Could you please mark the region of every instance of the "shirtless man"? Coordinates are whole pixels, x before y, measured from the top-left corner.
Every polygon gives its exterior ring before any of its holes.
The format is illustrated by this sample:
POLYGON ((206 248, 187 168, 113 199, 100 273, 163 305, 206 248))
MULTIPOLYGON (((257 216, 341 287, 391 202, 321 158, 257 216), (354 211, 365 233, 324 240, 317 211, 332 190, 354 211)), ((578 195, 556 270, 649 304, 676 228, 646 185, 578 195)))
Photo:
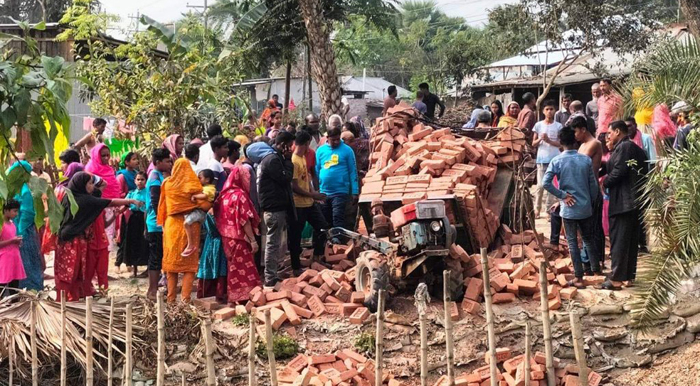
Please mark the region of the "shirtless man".
POLYGON ((76 142, 73 147, 79 152, 84 146, 89 159, 89 155, 93 147, 100 143, 104 142, 103 136, 106 126, 106 120, 102 118, 96 118, 93 122, 93 127, 92 131, 76 142))
MULTIPOLYGON (((570 123, 571 127, 574 128, 576 140, 581 143, 578 152, 591 157, 594 174, 597 182, 599 176, 599 172, 601 165, 603 153, 603 145, 591 134, 586 117, 580 115, 573 117, 570 123)), ((595 219, 594 241, 601 252, 601 269, 604 269, 604 257, 605 237, 602 225, 602 220, 603 198, 601 192, 593 204, 593 215, 595 219)), ((584 266, 586 272, 590 271, 590 264, 588 260, 588 251, 585 251, 581 256, 584 266)))

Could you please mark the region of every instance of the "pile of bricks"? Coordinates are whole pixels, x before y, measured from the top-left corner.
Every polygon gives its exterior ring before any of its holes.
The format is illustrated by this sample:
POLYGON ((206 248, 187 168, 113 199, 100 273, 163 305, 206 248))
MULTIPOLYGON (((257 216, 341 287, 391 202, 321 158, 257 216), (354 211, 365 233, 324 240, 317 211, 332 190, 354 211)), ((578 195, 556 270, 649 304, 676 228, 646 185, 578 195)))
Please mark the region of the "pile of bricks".
MULTIPOLYGON (((524 386, 525 380, 524 372, 525 368, 524 355, 511 357, 511 350, 507 348, 496 349, 497 371, 499 386, 524 386)), ((486 352, 485 359, 486 365, 477 369, 473 372, 464 374, 455 378, 455 386, 489 386, 491 377, 489 362, 490 356, 486 352)), ((580 382, 578 376, 579 370, 577 366, 572 364, 564 365, 558 358, 554 358, 556 385, 569 386, 579 386, 580 382)), ((547 385, 545 364, 547 359, 542 352, 536 352, 534 356, 530 358, 530 386, 543 386, 547 385)), ((589 369, 588 386, 598 386, 602 380, 601 375, 589 369)), ((449 382, 447 376, 442 376, 433 386, 447 386, 449 382)))
MULTIPOLYGON (((214 298, 196 299, 195 305, 212 311, 212 318, 223 320, 228 319, 234 316, 254 312, 257 318, 264 324, 264 311, 269 309, 271 314, 272 328, 277 332, 286 321, 293 326, 301 325, 303 319, 307 319, 327 314, 337 315, 348 317, 350 322, 354 324, 363 324, 370 316, 369 310, 363 306, 364 296, 363 292, 354 292, 354 281, 355 269, 351 268, 346 271, 330 270, 317 263, 313 263, 310 268, 297 278, 289 278, 280 282, 273 288, 268 288, 255 287, 250 294, 250 300, 244 305, 239 305, 235 307, 221 307, 214 298)), ((261 335, 264 336, 264 325, 259 325, 261 335)))
MULTIPOLYGON (((340 386, 370 386, 375 384, 375 365, 374 361, 350 349, 343 349, 332 354, 320 355, 308 355, 300 354, 289 362, 277 375, 279 385, 310 386, 323 386, 327 385, 340 386)), ((392 386, 400 386, 405 385, 396 380, 390 372, 383 371, 383 383, 392 386)))
MULTIPOLYGON (((538 302, 541 295, 539 277, 540 263, 545 258, 534 237, 543 237, 530 230, 515 234, 504 224, 500 228, 501 246, 491 251, 488 256, 489 266, 489 277, 493 303, 496 304, 512 302, 518 297, 530 297, 538 302)), ((461 261, 465 280, 465 296, 461 308, 468 313, 477 314, 481 312, 480 304, 483 293, 483 268, 480 255, 469 255, 458 245, 453 245, 450 250, 450 256, 461 261)), ((571 259, 561 252, 551 252, 550 261, 552 272, 547 272, 549 310, 558 310, 562 305, 562 300, 570 300, 577 294, 577 288, 568 286, 568 282, 574 278, 571 259)), ((584 276, 584 284, 593 286, 600 283, 606 279, 602 276, 584 276)))
MULTIPOLYGON (((484 204, 496 175, 498 165, 519 161, 525 148, 525 135, 517 129, 505 129, 491 141, 478 141, 453 135, 450 128, 432 129, 415 120, 415 112, 409 105, 401 104, 389 110, 387 117, 379 119, 372 131, 371 144, 370 168, 363 182, 361 197, 362 202, 378 198, 385 200, 400 200, 403 205, 425 199, 442 199, 454 197, 468 217, 476 239, 480 245, 488 246, 495 236, 499 223, 499 214, 491 212, 484 204)), ((447 206, 448 218, 454 223, 454 213, 450 213, 452 208, 447 206)))

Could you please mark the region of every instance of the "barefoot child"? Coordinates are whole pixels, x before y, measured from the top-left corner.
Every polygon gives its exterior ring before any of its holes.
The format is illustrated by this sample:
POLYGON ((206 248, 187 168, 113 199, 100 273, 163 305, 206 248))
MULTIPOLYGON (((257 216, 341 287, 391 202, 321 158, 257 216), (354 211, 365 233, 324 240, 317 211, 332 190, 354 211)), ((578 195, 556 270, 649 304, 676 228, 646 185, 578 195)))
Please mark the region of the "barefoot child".
MULTIPOLYGON (((141 206, 131 205, 129 209, 131 212, 125 227, 124 236, 124 259, 127 266, 132 266, 134 271, 134 277, 138 277, 138 266, 148 266, 148 243, 144 237, 145 221, 145 207, 141 206)), ((146 203, 148 193, 145 187, 147 178, 145 172, 137 172, 135 179, 135 189, 128 193, 127 199, 131 199, 146 203)), ((147 277, 142 275, 141 277, 147 277)))
MULTIPOLYGON (((196 251, 198 240, 194 240, 194 230, 192 224, 205 222, 206 214, 202 209, 196 209, 185 216, 185 231, 188 243, 186 248, 181 255, 186 258, 196 251)), ((203 200, 213 203, 216 195, 215 177, 214 172, 208 169, 204 169, 198 173, 198 177, 203 187, 203 192, 201 193, 192 195, 191 200, 195 202, 203 200)))
POLYGON ((4 221, 0 235, 0 283, 1 289, 0 296, 4 295, 8 296, 13 294, 19 286, 19 281, 26 278, 22 260, 20 254, 20 246, 22 242, 22 237, 17 235, 17 230, 13 220, 18 214, 20 206, 19 202, 13 199, 8 199, 4 205, 3 210, 3 217, 4 221))

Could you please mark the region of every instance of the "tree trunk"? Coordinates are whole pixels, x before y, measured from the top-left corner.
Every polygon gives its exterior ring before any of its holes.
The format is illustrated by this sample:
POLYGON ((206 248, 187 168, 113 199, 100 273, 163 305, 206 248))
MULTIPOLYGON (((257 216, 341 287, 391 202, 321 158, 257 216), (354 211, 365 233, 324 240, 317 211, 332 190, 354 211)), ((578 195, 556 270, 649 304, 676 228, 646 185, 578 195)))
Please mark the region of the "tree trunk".
POLYGON ((291 73, 292 65, 291 61, 287 61, 286 71, 285 76, 285 82, 284 107, 284 111, 285 115, 287 113, 289 109, 290 95, 290 91, 291 73))
POLYGON ((696 38, 700 37, 700 0, 680 0, 680 6, 683 17, 688 26, 690 31, 696 38))
POLYGON ((340 85, 338 81, 334 52, 330 39, 330 26, 323 17, 322 6, 321 0, 300 0, 299 2, 307 31, 307 35, 311 52, 312 69, 312 73, 318 85, 321 104, 321 118, 325 121, 331 114, 339 114, 341 111, 341 96, 340 85))

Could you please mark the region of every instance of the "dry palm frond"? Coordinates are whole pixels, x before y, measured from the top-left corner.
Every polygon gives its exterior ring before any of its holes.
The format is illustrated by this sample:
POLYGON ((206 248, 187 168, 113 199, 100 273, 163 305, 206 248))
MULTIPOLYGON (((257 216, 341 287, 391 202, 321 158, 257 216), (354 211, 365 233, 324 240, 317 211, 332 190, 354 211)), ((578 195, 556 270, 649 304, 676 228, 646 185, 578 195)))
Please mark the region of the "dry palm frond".
MULTIPOLYGON (((35 302, 37 315, 37 337, 38 359, 41 366, 53 366, 60 356, 61 340, 61 309, 60 304, 48 298, 44 293, 36 294, 28 292, 20 292, 19 294, 0 300, 0 361, 9 357, 9 350, 14 350, 14 366, 22 377, 27 377, 30 373, 28 369, 31 358, 30 339, 31 307, 35 302)), ((85 329, 85 316, 86 308, 84 302, 72 302, 66 304, 66 350, 72 361, 84 367, 86 362, 85 329)), ((113 337, 116 342, 125 342, 125 308, 127 303, 134 304, 134 346, 137 351, 145 345, 139 337, 144 331, 145 303, 128 299, 119 301, 115 301, 115 308, 113 337)), ((106 359, 106 352, 110 306, 105 304, 93 304, 93 355, 96 359, 97 366, 101 368, 101 359, 106 359)), ((120 356, 124 354, 116 344, 114 348, 120 356)))
POLYGON ((650 234, 656 236, 657 242, 648 258, 640 261, 639 272, 631 313, 634 326, 642 330, 652 325, 666 310, 672 296, 678 289, 682 280, 689 276, 691 268, 700 262, 700 181, 696 178, 700 171, 700 147, 694 143, 689 150, 671 154, 666 168, 653 171, 643 189, 645 212, 645 219, 650 234))

